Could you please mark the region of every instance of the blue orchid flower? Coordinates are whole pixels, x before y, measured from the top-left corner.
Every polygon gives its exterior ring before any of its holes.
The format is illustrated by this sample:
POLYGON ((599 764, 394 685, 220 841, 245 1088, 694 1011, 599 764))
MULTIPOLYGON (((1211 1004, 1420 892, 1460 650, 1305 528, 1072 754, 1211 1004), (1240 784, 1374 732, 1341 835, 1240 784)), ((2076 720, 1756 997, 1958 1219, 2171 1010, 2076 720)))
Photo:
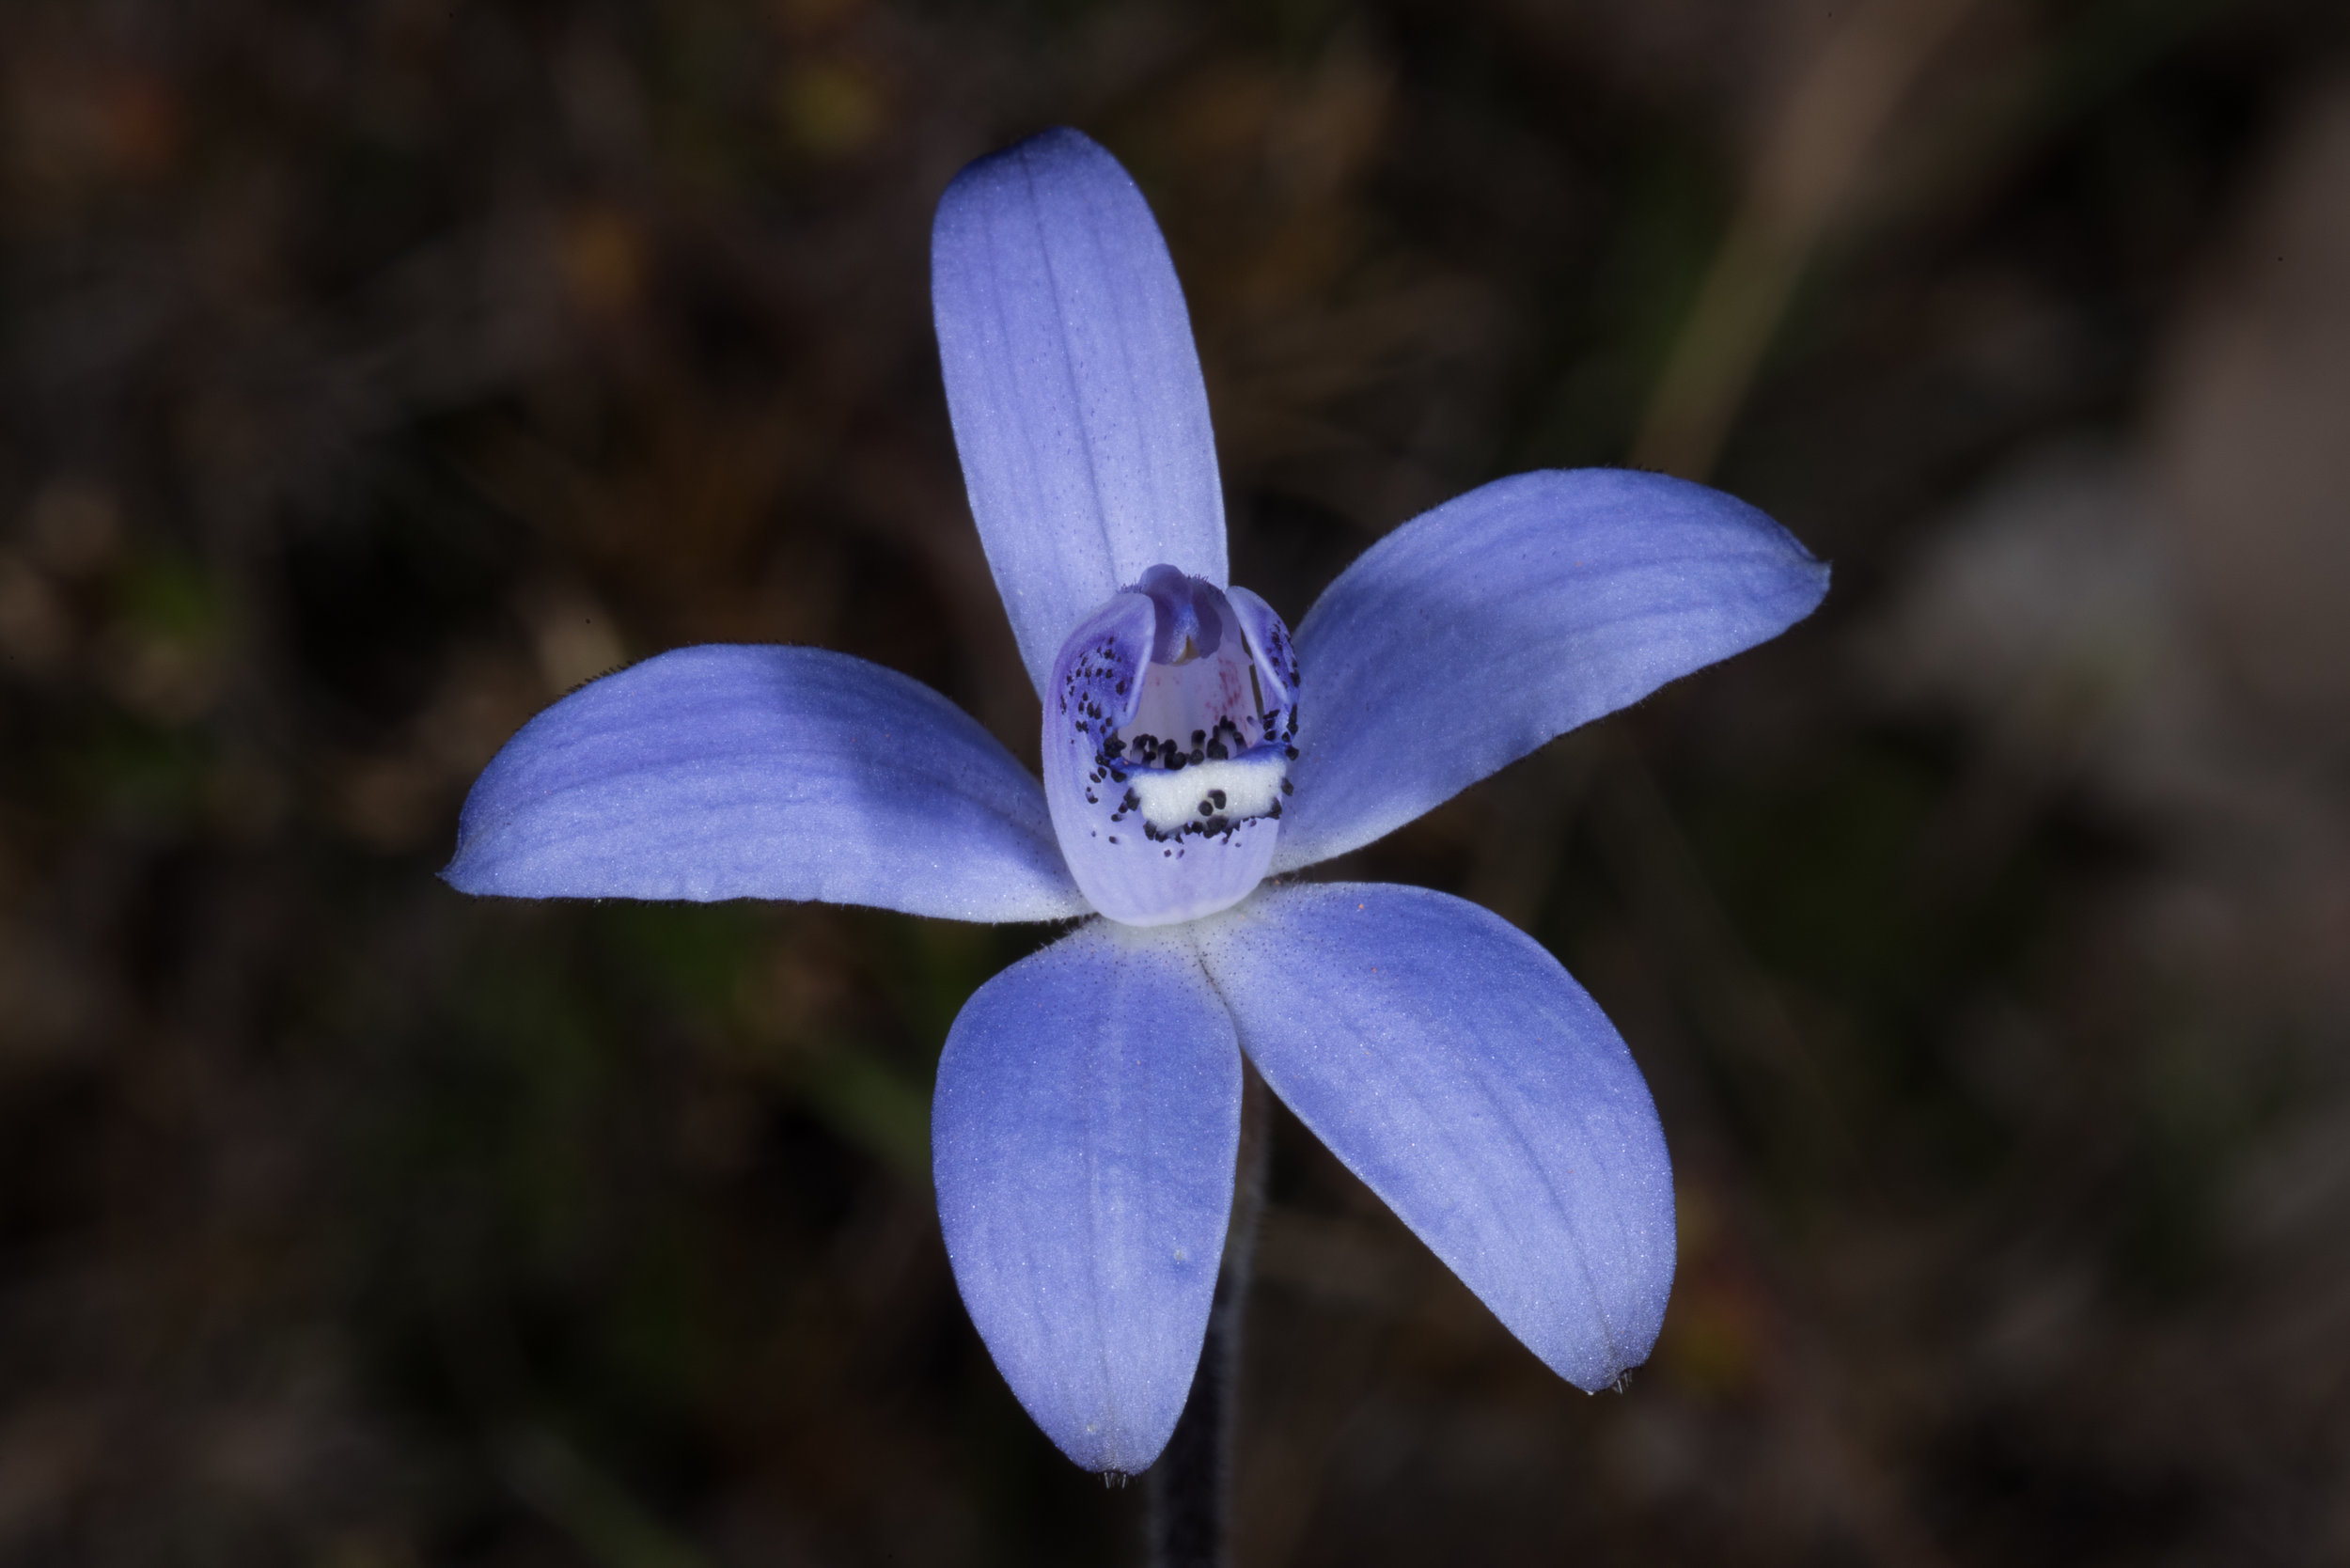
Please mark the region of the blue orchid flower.
POLYGON ((815 648, 703 645, 665 653, 579 689, 528 723, 488 766, 465 802, 448 882, 469 893, 526 897, 821 900, 977 921, 1080 922, 977 991, 953 1025, 938 1070, 932 1125, 935 1191, 956 1281, 994 1359, 1040 1427, 1081 1466, 1138 1472, 1164 1448, 1191 1388, 1232 1207, 1245 1055, 1273 1091, 1555 1372, 1594 1391, 1646 1357, 1658 1333, 1676 1260, 1671 1168, 1646 1083, 1607 1018, 1544 949, 1489 912, 1435 891, 1388 885, 1271 881, 1371 842, 1559 734, 1780 632, 1820 602, 1827 570, 1762 513, 1706 487, 1640 471, 1535 472, 1487 484, 1394 530, 1338 577, 1292 635, 1271 605, 1228 580, 1222 498, 1205 394, 1181 288, 1145 199, 1117 161, 1080 133, 1058 129, 968 166, 943 197, 933 228, 933 307, 954 432, 985 551, 1042 707, 1042 784, 945 698, 893 671, 815 648))

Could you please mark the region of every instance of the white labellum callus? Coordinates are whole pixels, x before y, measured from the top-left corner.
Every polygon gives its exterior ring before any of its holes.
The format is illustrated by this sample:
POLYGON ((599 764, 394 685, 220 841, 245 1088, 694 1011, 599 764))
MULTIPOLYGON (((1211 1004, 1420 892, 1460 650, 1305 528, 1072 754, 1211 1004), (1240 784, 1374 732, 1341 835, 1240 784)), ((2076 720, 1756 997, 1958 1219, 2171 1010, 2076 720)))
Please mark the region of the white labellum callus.
POLYGON ((1158 565, 1089 616, 1065 642, 1057 658, 1045 704, 1042 751, 1047 798, 1065 856, 1081 890, 1101 913, 1123 923, 1153 926, 1195 918, 1238 903, 1264 875, 1279 830, 1294 748, 1298 672, 1287 627, 1258 596, 1158 565))

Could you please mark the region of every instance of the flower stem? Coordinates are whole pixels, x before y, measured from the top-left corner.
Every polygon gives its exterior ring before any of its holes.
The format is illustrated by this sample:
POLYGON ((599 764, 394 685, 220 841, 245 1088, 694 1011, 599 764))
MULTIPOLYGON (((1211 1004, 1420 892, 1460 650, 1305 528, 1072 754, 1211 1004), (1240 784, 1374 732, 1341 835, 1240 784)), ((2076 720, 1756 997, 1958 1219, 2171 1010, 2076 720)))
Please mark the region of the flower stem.
POLYGON ((1269 1110, 1266 1089, 1253 1067, 1245 1065, 1242 1121, 1233 1202, 1227 1241, 1198 1363, 1185 1407, 1165 1451, 1148 1472, 1148 1525, 1151 1568, 1229 1568, 1232 1449, 1236 1429, 1239 1347, 1269 1150, 1269 1110))

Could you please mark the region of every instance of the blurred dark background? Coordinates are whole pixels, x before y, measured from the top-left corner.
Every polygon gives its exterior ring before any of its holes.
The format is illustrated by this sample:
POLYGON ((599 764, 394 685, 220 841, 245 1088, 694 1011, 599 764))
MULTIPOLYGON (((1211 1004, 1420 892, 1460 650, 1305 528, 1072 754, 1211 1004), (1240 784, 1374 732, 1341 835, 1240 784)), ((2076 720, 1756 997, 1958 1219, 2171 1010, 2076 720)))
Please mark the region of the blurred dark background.
POLYGON ((614 664, 700 639, 797 641, 856 651, 938 685, 1032 760, 1036 712, 967 519, 927 320, 929 213, 961 163, 1047 123, 1078 123, 1127 161, 1161 215, 1198 323, 1232 515, 1234 572, 1290 618, 1378 534, 1450 494, 1523 467, 1630 461, 1713 479, 1773 511, 1838 569, 1827 606, 1792 635, 1557 745, 1335 870, 1456 890, 1544 940, 1608 1007, 1651 1077, 1677 1160, 1684 1253, 1663 1342, 1625 1395, 1588 1398, 1550 1376, 1293 1122, 1281 1122, 1245 1373, 1241 1563, 2316 1563, 2350 1557, 2350 13, 2323 0, 1392 0, 1387 5, 539 0, 12 0, 0 14, 0 1552, 6 1564, 1021 1564, 1136 1561, 1140 1499, 1073 1470, 1022 1417, 966 1323, 945 1265, 925 1170, 930 1070, 961 1000, 1043 935, 816 907, 469 902, 434 881, 471 776, 537 707, 614 664))

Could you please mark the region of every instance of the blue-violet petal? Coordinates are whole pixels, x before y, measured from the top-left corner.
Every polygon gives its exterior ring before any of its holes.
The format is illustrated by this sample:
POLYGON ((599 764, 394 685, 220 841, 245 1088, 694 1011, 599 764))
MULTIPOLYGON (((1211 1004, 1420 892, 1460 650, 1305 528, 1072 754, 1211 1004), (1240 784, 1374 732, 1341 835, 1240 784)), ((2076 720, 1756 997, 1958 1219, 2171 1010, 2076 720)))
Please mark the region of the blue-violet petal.
POLYGON ((1331 884, 1266 889, 1239 908, 1191 928, 1209 974, 1232 1012, 1243 1048, 1276 1094, 1551 1368, 1588 1391, 1606 1387, 1646 1357, 1659 1330, 1676 1259, 1671 1172, 1660 1126, 1641 1074, 1609 1021, 1545 950, 1490 912, 1434 891, 1389 885, 1331 884))
POLYGON ((702 901, 747 897, 856 903, 978 921, 1054 920, 1087 912, 1056 845, 1042 790, 1002 745, 941 696, 901 674, 836 652, 795 647, 714 645, 678 649, 588 684, 538 715, 501 749, 475 784, 462 813, 457 854, 443 876, 464 892, 525 897, 601 897, 702 901))
POLYGON ((1297 629, 1298 655, 1310 691, 1296 741, 1303 754, 1292 770, 1297 797, 1273 864, 1276 871, 1310 864, 1374 840, 1563 732, 1637 700, 1668 682, 1769 638, 1810 613, 1825 592, 1828 569, 1755 508, 1704 486, 1647 472, 1595 469, 1525 474, 1482 486, 1401 526, 1354 562, 1323 595, 1297 629))
POLYGON ((932 237, 932 303, 950 414, 974 516, 1028 671, 1042 696, 1055 654, 1078 621, 1156 562, 1222 586, 1226 579, 1225 523, 1208 407, 1185 304, 1161 236, 1143 196, 1113 157, 1080 133, 1060 128, 966 166, 941 199, 932 237))
POLYGON ((1037 1424, 1077 1464, 1096 1471, 1138 1472, 1158 1456, 1185 1403, 1199 1353, 1230 1217, 1243 1074, 1230 1018, 1183 937, 1094 921, 1000 974, 971 997, 953 1026, 939 1067, 932 1121, 934 1177, 947 1247, 963 1297, 998 1368, 1037 1424))

